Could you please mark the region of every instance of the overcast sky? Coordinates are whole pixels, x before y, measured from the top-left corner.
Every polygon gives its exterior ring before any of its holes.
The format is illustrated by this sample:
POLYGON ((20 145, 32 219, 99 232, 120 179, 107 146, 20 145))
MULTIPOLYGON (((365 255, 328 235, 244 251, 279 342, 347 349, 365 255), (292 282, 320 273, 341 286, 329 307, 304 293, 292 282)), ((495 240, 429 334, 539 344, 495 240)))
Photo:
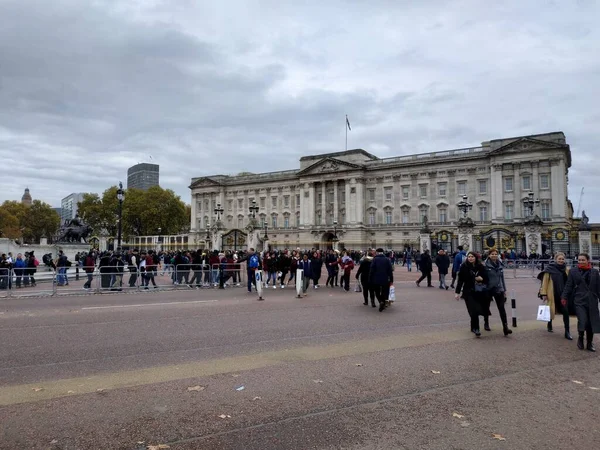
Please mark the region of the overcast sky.
POLYGON ((127 166, 152 160, 160 165, 161 186, 173 189, 188 203, 190 177, 243 171, 264 172, 298 168, 301 155, 344 150, 344 116, 350 115, 349 148, 362 148, 382 157, 475 146, 489 139, 562 130, 571 146, 574 161, 569 176, 571 199, 577 209, 580 189, 585 186, 583 207, 594 222, 600 222, 599 152, 600 96, 600 6, 595 0, 543 1, 387 1, 321 0, 317 1, 99 0, 0 0, 0 157, 3 179, 0 200, 19 199, 28 185, 33 197, 60 207, 60 199, 72 192, 100 192, 126 178, 127 166))

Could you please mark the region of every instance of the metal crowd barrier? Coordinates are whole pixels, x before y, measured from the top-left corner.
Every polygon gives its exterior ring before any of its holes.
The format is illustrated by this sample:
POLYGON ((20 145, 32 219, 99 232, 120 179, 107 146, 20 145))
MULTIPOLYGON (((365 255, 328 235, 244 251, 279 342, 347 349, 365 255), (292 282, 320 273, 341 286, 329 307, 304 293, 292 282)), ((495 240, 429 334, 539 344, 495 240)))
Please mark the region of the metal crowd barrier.
POLYGON ((35 296, 49 296, 54 294, 55 290, 53 285, 54 275, 54 271, 49 272, 39 271, 37 267, 33 273, 31 268, 25 268, 21 269, 4 269, 0 275, 0 298, 35 296))

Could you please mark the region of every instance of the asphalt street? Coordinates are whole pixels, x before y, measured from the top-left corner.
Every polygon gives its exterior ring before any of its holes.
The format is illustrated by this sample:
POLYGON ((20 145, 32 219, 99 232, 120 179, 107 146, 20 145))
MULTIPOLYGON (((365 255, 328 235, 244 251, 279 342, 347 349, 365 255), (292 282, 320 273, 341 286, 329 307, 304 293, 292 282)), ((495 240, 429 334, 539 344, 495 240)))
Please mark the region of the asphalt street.
POLYGON ((504 337, 493 305, 492 330, 477 340, 470 331, 464 301, 456 302, 451 291, 415 286, 416 273, 396 269, 398 301, 383 312, 362 304, 361 294, 328 288, 311 289, 307 298, 296 299, 291 288, 266 291, 263 303, 243 288, 160 291, 100 295, 11 298, 0 299, 0 449, 138 449, 153 448, 190 449, 528 449, 591 448, 600 446, 600 361, 597 355, 577 348, 562 337, 562 325, 555 324, 555 333, 548 333, 544 323, 536 322, 538 284, 533 278, 507 279, 517 298, 519 322, 512 336, 504 337))

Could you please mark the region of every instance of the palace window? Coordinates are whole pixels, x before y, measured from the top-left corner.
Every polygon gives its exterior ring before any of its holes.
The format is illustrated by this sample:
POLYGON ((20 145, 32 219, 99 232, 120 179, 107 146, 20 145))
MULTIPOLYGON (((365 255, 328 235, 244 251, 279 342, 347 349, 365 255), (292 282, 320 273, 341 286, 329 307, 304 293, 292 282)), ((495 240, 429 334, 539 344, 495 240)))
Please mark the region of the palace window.
POLYGON ((385 218, 387 226, 392 224, 392 211, 389 210, 385 212, 385 218))
POLYGON ((438 183, 438 195, 441 197, 443 197, 447 196, 447 183, 438 183))
POLYGON ((419 185, 419 194, 420 198, 427 198, 427 191, 428 185, 426 184, 422 185, 419 185))
POLYGON ((506 203, 505 206, 505 219, 508 220, 512 220, 514 216, 514 208, 512 203, 506 203))
POLYGON ((289 215, 286 214, 284 217, 284 228, 286 228, 286 229, 290 227, 289 219, 289 215))
POLYGON ((522 177, 522 182, 523 190, 531 190, 531 177, 527 175, 522 177))
POLYGON ((265 197, 261 197, 260 200, 260 206, 261 208, 265 208, 266 199, 265 197))
POLYGON ((230 212, 233 208, 233 200, 228 200, 228 209, 230 212))
POLYGON ((242 229, 244 226, 244 216, 242 215, 238 215, 237 220, 237 228, 242 229))
POLYGON ((402 211, 402 222, 403 224, 407 224, 409 223, 410 215, 410 210, 407 208, 403 208, 402 211))
POLYGON ((419 207, 419 213, 420 223, 424 223, 423 222, 426 216, 428 216, 428 206, 427 206, 424 205, 419 207))
POLYGON ((551 218, 551 205, 549 201, 545 201, 541 203, 541 213, 542 219, 547 220, 551 218))
POLYGON ((370 202, 374 202, 375 200, 375 194, 376 190, 374 189, 368 189, 368 199, 370 202))
POLYGON ((457 193, 460 197, 461 196, 467 195, 467 182, 465 181, 461 181, 457 182, 457 193))
POLYGON ((403 200, 407 200, 409 199, 410 187, 408 186, 402 186, 402 196, 403 200))
POLYGON ((447 209, 446 207, 442 207, 438 209, 439 222, 442 223, 446 223, 447 221, 447 209))
POLYGON ((513 178, 511 177, 508 177, 504 178, 504 188, 505 192, 512 192, 513 190, 513 178))
POLYGON ((322 221, 322 216, 321 212, 318 212, 316 216, 316 225, 321 225, 322 221))
POLYGON ((345 224, 346 222, 346 216, 345 211, 342 211, 340 214, 340 219, 339 223, 341 224, 345 224))
POLYGON ((345 204, 346 201, 345 190, 341 190, 341 192, 339 192, 339 196, 341 203, 341 204, 345 204))
POLYGON ((273 215, 272 218, 272 228, 277 228, 277 215, 273 215))
POLYGON ((289 207, 290 201, 290 197, 289 195, 285 195, 284 198, 284 207, 289 207))
POLYGON ((299 227, 300 225, 300 214, 298 211, 296 214, 296 227, 299 227))
POLYGON ((479 194, 482 195, 486 195, 487 193, 487 180, 479 180, 478 184, 479 190, 479 194))
POLYGON ((243 199, 238 199, 238 209, 243 209, 243 199))
POLYGON ((488 219, 488 213, 487 206, 480 206, 479 209, 479 220, 483 222, 487 221, 488 219))
POLYGON ((392 200, 392 187, 385 187, 384 190, 384 195, 385 199, 387 202, 391 202, 392 200))
POLYGON ((272 205, 273 208, 277 208, 277 198, 278 197, 275 196, 271 197, 271 201, 272 205))
POLYGON ((322 193, 319 193, 318 196, 318 204, 322 204, 323 202, 323 197, 322 193))
POLYGON ((541 174, 540 177, 540 189, 549 189, 550 187, 550 179, 548 174, 541 174))
POLYGON ((370 211, 369 214, 369 225, 374 225, 375 223, 375 211, 370 211))
POLYGON ((295 206, 296 208, 300 208, 300 194, 296 194, 296 202, 295 206))

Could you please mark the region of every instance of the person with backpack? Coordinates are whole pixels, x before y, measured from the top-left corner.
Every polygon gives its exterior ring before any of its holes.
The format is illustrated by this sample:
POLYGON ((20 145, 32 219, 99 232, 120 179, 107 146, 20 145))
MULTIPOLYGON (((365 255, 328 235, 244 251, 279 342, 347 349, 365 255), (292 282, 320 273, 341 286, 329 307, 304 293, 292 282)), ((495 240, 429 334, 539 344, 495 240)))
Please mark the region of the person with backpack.
POLYGON ((253 292, 252 291, 252 286, 253 284, 256 290, 256 281, 255 274, 256 270, 259 270, 262 265, 259 257, 254 248, 250 248, 248 255, 246 259, 247 263, 247 288, 249 293, 253 292))
POLYGON ((354 267, 354 263, 353 259, 349 256, 347 251, 344 251, 344 255, 342 258, 342 262, 341 267, 343 275, 342 276, 342 282, 340 283, 343 287, 343 288, 347 293, 350 289, 350 279, 351 273, 354 267))
POLYGON ((13 264, 13 269, 15 276, 15 283, 17 288, 21 288, 23 276, 25 275, 26 262, 24 261, 21 253, 19 253, 16 258, 13 264))
POLYGON ((452 265, 452 281, 450 287, 454 289, 457 276, 460 270, 461 265, 466 261, 467 255, 462 246, 457 246, 458 253, 454 257, 452 265))
POLYGON ((122 282, 125 264, 121 253, 118 252, 113 255, 110 264, 113 272, 111 288, 112 291, 122 291, 122 282))

